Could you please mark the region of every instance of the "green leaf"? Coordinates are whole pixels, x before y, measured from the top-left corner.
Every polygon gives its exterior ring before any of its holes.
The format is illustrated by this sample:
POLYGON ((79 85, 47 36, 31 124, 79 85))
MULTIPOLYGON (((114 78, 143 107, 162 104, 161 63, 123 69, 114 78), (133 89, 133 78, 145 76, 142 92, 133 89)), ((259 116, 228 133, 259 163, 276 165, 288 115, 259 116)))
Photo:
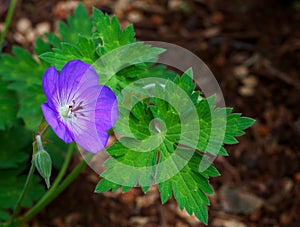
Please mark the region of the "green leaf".
POLYGON ((78 39, 79 35, 88 37, 91 35, 92 29, 92 18, 88 15, 88 11, 87 10, 81 2, 75 10, 73 16, 68 16, 67 22, 69 22, 67 24, 61 21, 59 23, 59 33, 61 36, 63 41, 66 42, 74 44, 78 42, 78 39))
POLYGON ((81 52, 82 56, 83 56, 87 59, 91 59, 91 60, 95 61, 98 57, 95 51, 95 46, 94 41, 90 38, 85 37, 80 35, 78 38, 78 40, 77 45, 76 45, 81 52))
POLYGON ((123 88, 122 84, 126 85, 135 80, 142 74, 146 72, 151 71, 150 67, 156 62, 157 56, 165 51, 160 48, 154 48, 141 42, 136 42, 125 46, 121 46, 100 57, 95 63, 94 66, 96 70, 100 76, 100 83, 110 86, 113 90, 117 84, 123 88), (116 81, 118 83, 112 83, 116 81))
POLYGON ((5 82, 0 79, 0 110, 1 114, 0 123, 0 130, 2 130, 6 128, 4 127, 9 127, 15 124, 17 119, 17 117, 16 119, 18 103, 17 105, 16 95, 14 92, 7 90, 8 83, 5 82))
POLYGON ((149 91, 133 86, 125 94, 124 92, 119 96, 120 116, 115 128, 116 132, 123 136, 119 141, 111 146, 107 151, 111 156, 104 164, 107 169, 101 175, 102 179, 97 186, 96 193, 121 187, 127 189, 139 185, 146 191, 148 186, 154 183, 158 183, 162 202, 165 202, 174 195, 181 210, 185 208, 190 215, 195 214, 200 221, 207 224, 208 220, 207 208, 209 201, 206 195, 214 192, 209 182, 209 177, 215 177, 220 175, 216 168, 212 166, 207 157, 195 151, 195 149, 213 154, 228 155, 223 145, 238 136, 242 135, 244 130, 252 124, 253 120, 243 117, 239 114, 231 114, 231 109, 215 107, 215 96, 206 98, 199 96, 200 92, 194 92, 195 86, 192 79, 192 71, 188 70, 182 77, 169 76, 163 86, 159 79, 150 92, 154 97, 147 96, 149 91), (159 134, 160 138, 156 144, 152 138, 159 134), (212 138, 221 138, 220 145, 212 138), (158 146, 148 149, 152 143, 158 146), (200 168, 203 164, 207 168, 200 168))
MULTIPOLYGON (((29 52, 19 47, 13 47, 13 53, 16 57, 13 57, 7 54, 3 54, 0 60, 0 75, 2 79, 9 82, 8 89, 12 90, 17 92, 17 96, 19 100, 19 109, 17 115, 17 117, 25 119, 24 120, 27 128, 31 130, 36 130, 42 116, 41 111, 41 103, 45 101, 45 97, 42 90, 41 84, 42 76, 47 66, 46 64, 40 64, 33 58, 29 52)), ((10 113, 14 115, 14 110, 10 113)), ((14 101, 11 101, 12 106, 13 105, 14 101)))
POLYGON ((207 208, 206 206, 210 204, 206 194, 212 194, 213 190, 208 181, 208 174, 217 175, 212 166, 209 171, 200 173, 199 168, 202 157, 201 155, 189 149, 177 147, 175 152, 175 146, 168 146, 162 145, 160 148, 161 160, 169 163, 160 169, 158 166, 157 174, 157 178, 159 182, 159 188, 161 195, 161 199, 164 204, 173 194, 181 210, 185 208, 190 215, 195 214, 200 221, 206 224, 208 220, 207 208), (193 156, 190 159, 189 156, 193 156))
POLYGON ((36 131, 37 130, 43 115, 42 112, 41 108, 41 104, 46 101, 46 99, 41 86, 32 86, 28 89, 32 91, 22 97, 19 97, 20 101, 20 106, 19 111, 17 116, 24 119, 25 124, 28 129, 32 131, 36 131))
POLYGON ((213 191, 209 185, 208 180, 201 175, 191 171, 191 169, 185 166, 181 171, 169 180, 159 184, 159 189, 161 196, 162 202, 166 202, 172 195, 172 191, 177 202, 181 210, 185 208, 187 212, 192 216, 193 212, 202 223, 207 224, 208 222, 208 216, 207 205, 209 205, 209 201, 205 193, 206 192, 212 193, 213 191))
POLYGON ((68 17, 67 24, 59 20, 59 33, 62 40, 59 39, 57 35, 48 33, 44 35, 49 39, 46 42, 41 39, 37 40, 35 48, 36 53, 40 56, 40 59, 54 66, 59 70, 70 60, 79 59, 85 62, 85 63, 92 64, 98 57, 95 50, 95 43, 92 37, 92 17, 89 16, 87 10, 81 2, 74 11, 74 15, 68 17), (52 52, 51 50, 52 46, 53 48, 52 52))
POLYGON ((174 81, 174 83, 175 83, 182 89, 190 96, 191 96, 194 91, 194 90, 196 86, 194 82, 193 81, 193 72, 191 68, 190 68, 180 77, 176 77, 174 81))
POLYGON ((40 37, 37 38, 34 48, 36 54, 39 55, 40 55, 47 52, 51 51, 51 48, 59 48, 61 45, 61 41, 56 34, 49 33, 45 33, 45 37, 48 39, 46 41, 44 40, 40 37))
POLYGON ((244 130, 245 130, 250 127, 255 123, 255 120, 251 118, 246 117, 242 117, 240 113, 230 113, 232 112, 232 108, 226 108, 225 110, 227 113, 226 130, 224 140, 224 144, 234 144, 238 143, 238 140, 235 138, 245 134, 244 130))
MULTIPOLYGON (((174 188, 174 194, 181 208, 186 208, 189 213, 195 213, 200 220, 205 223, 207 222, 207 214, 206 205, 210 203, 204 193, 212 193, 213 191, 208 182, 208 178, 209 174, 215 176, 219 174, 215 169, 210 168, 211 172, 199 173, 199 169, 192 171, 188 164, 190 160, 195 159, 193 163, 197 161, 193 154, 193 150, 183 148, 178 146, 177 143, 189 144, 188 137, 194 132, 190 132, 183 136, 187 138, 181 139, 182 129, 189 126, 181 126, 180 114, 184 114, 188 118, 192 115, 190 109, 183 105, 192 93, 190 88, 186 87, 184 89, 175 83, 167 82, 164 89, 159 83, 154 86, 154 97, 160 98, 144 99, 138 103, 135 96, 128 93, 124 94, 124 99, 120 99, 120 115, 119 120, 116 126, 116 131, 126 137, 120 140, 121 143, 116 143, 110 147, 107 151, 112 157, 107 160, 104 165, 108 169, 100 175, 104 178, 100 181, 96 191, 106 191, 111 189, 114 185, 121 186, 132 187, 138 185, 142 186, 143 190, 147 191, 148 187, 153 183, 160 183, 160 187, 164 188, 162 195, 162 201, 166 201, 172 194, 172 188, 174 188), (129 128, 123 124, 126 115, 122 108, 122 103, 131 102, 136 103, 130 111, 129 124, 129 128), (155 144, 152 139, 157 136, 159 143, 152 150, 148 150, 146 145, 151 145, 155 144), (172 107, 166 100, 175 105, 172 107), (151 143, 144 142, 148 140, 153 142, 151 143), (178 114, 177 110, 183 112, 178 114), (197 194, 193 191, 197 189, 197 194), (177 101, 181 99, 181 103, 177 101), (138 140, 132 138, 140 138, 138 140)), ((193 120, 188 122, 193 125, 193 120)), ((180 82, 181 78, 175 81, 180 82)), ((137 98, 141 95, 136 94, 137 98)))
POLYGON ((102 193, 102 192, 106 192, 112 189, 112 187, 113 183, 105 179, 103 179, 99 181, 95 189, 95 192, 102 193))
POLYGON ((138 152, 129 149, 119 143, 116 143, 106 151, 114 157, 107 160, 104 165, 104 166, 109 169, 101 174, 102 179, 96 189, 96 192, 106 191, 111 189, 115 187, 119 189, 121 181, 122 187, 130 188, 139 185, 143 186, 145 190, 149 190, 146 188, 153 182, 153 178, 155 173, 155 165, 158 157, 157 151, 142 152, 138 152), (120 171, 127 174, 120 174, 120 171), (120 182, 117 184, 112 182, 120 182))
MULTIPOLYGON (((20 171, 1 170, 0 187, 0 210, 5 209, 13 209, 20 195, 26 180, 27 176, 25 175, 20 175, 20 171)), ((45 191, 43 186, 39 184, 41 178, 34 176, 32 180, 31 186, 29 188, 28 193, 25 197, 22 204, 23 207, 31 207, 35 201, 41 198, 45 191)))
POLYGON ((56 67, 56 69, 60 71, 67 62, 71 60, 78 59, 82 60, 83 61, 88 64, 93 64, 95 60, 90 58, 95 53, 93 49, 92 53, 89 46, 90 44, 88 39, 84 38, 80 39, 81 43, 82 42, 80 46, 73 44, 69 43, 65 43, 65 42, 61 43, 61 49, 57 48, 53 48, 53 52, 47 52, 39 56, 41 59, 56 67), (84 40, 86 41, 81 41, 84 40))
POLYGON ((222 145, 223 146, 226 128, 226 124, 227 118, 226 109, 222 108, 216 108, 214 102, 215 104, 215 96, 212 96, 206 99, 202 98, 195 104, 198 114, 199 118, 200 136, 198 142, 198 144, 196 148, 202 152, 207 152, 213 155, 220 154, 220 151, 223 151, 222 145))
MULTIPOLYGON (((153 118, 152 112, 147 109, 149 109, 148 105, 142 102, 138 102, 132 109, 131 112, 131 116, 129 120, 129 131, 130 129, 134 137, 135 138, 144 139, 148 138, 151 134, 148 126, 153 118)), ((124 127, 116 125, 116 127, 121 127, 123 128, 119 130, 123 130, 127 127, 124 127)))
POLYGON ((4 54, 2 55, 0 61, 0 74, 3 80, 10 81, 14 83, 18 82, 22 82, 24 87, 31 85, 41 85, 41 79, 44 72, 47 66, 40 64, 33 58, 29 52, 19 47, 14 46, 12 51, 15 57, 10 56, 12 55, 4 54))
POLYGON ((9 213, 5 212, 0 210, 0 225, 2 220, 3 221, 9 220, 10 216, 9 213))
POLYGON ((233 108, 216 108, 214 104, 214 98, 213 96, 207 99, 202 99, 197 102, 196 106, 199 117, 199 121, 201 129, 200 132, 199 142, 197 146, 198 149, 203 152, 208 152, 214 155, 217 154, 225 156, 229 155, 228 154, 224 147, 214 146, 212 142, 212 146, 208 147, 210 140, 213 134, 215 138, 224 138, 222 144, 235 144, 239 142, 235 137, 241 136, 245 134, 244 130, 250 127, 256 121, 252 119, 247 117, 241 117, 241 114, 237 113, 231 113, 233 108), (215 128, 212 128, 213 118, 214 122, 215 128))
POLYGON ((31 152, 31 149, 27 149, 28 145, 30 146, 31 144, 31 133, 23 128, 22 126, 14 126, 16 127, 11 127, 11 128, 4 131, 0 131, 0 141, 1 145, 0 154, 0 169, 12 168, 16 168, 17 167, 21 164, 28 160, 29 156, 31 152))
POLYGON ((116 48, 135 42, 135 34, 133 28, 133 26, 131 25, 121 31, 120 24, 115 16, 113 16, 111 20, 108 15, 102 13, 101 11, 95 8, 93 10, 94 24, 96 31, 94 34, 94 38, 100 40, 100 42, 97 48, 97 52, 100 57, 106 53, 107 53, 116 48))

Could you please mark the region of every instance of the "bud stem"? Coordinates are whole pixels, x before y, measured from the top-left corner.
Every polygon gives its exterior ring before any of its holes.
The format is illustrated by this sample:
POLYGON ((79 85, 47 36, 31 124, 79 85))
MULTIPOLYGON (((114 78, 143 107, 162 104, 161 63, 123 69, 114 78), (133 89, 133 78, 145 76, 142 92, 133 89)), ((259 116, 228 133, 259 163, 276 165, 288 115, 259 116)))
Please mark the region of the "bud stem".
POLYGON ((41 137, 42 136, 38 135, 36 137, 37 147, 38 145, 38 151, 40 151, 45 150, 43 148, 42 139, 41 141, 41 137))
POLYGON ((20 209, 20 207, 22 203, 25 196, 26 195, 31 183, 32 178, 34 174, 35 169, 35 165, 32 160, 30 170, 28 175, 23 189, 19 198, 17 202, 10 220, 10 225, 11 223, 13 227, 14 226, 15 220, 14 220, 16 217, 20 209))

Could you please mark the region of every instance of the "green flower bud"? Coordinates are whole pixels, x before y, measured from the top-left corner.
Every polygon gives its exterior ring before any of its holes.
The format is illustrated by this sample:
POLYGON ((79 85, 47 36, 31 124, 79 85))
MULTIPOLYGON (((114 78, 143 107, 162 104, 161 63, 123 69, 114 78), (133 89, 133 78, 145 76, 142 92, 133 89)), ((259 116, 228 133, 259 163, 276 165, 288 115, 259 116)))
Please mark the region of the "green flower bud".
POLYGON ((38 146, 38 150, 36 154, 34 156, 33 161, 40 175, 44 178, 48 189, 50 188, 50 179, 52 168, 52 161, 50 156, 47 151, 44 150, 42 146, 42 144, 40 136, 37 136, 36 139, 38 146))
POLYGON ((36 167, 40 175, 44 178, 48 189, 49 189, 50 185, 50 179, 52 167, 52 163, 50 155, 44 150, 39 150, 35 155, 33 160, 36 167))

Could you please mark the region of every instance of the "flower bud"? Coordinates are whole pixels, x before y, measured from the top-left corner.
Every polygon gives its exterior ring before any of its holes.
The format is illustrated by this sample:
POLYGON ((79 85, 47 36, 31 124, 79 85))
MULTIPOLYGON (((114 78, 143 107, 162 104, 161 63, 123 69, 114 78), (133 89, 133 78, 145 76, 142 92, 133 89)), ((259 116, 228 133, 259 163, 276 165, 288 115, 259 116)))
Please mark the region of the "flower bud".
POLYGON ((44 179, 48 189, 49 189, 50 185, 50 179, 52 167, 52 161, 50 156, 47 151, 44 150, 42 144, 40 136, 37 136, 36 139, 38 146, 38 150, 36 154, 34 156, 33 161, 39 173, 44 179))
POLYGON ((36 167, 39 173, 44 179, 48 189, 49 189, 50 185, 50 179, 52 167, 52 163, 50 155, 44 150, 39 150, 35 155, 33 160, 36 167))

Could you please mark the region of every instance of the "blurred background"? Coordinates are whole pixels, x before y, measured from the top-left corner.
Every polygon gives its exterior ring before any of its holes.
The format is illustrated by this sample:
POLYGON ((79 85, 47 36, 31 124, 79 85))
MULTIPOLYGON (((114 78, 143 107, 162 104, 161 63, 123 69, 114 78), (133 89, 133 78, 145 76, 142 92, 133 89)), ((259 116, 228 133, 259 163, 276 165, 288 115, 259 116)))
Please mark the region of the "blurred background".
MULTIPOLYGON (((300 110, 299 106, 300 80, 300 1, 284 0, 144 0, 84 0, 90 12, 93 6, 107 13, 116 15, 124 27, 133 23, 138 40, 164 41, 176 44, 186 48, 199 56, 210 68, 216 77, 223 91, 227 106, 234 107, 234 112, 240 112, 257 120, 255 125, 247 130, 247 134, 239 139, 239 144, 226 147, 231 156, 217 158, 215 165, 223 175, 212 180, 216 193, 210 197, 211 205, 209 212, 209 226, 239 227, 250 226, 300 226, 300 110)), ((86 168, 77 180, 45 210, 32 220, 29 226, 39 227, 44 226, 64 227, 89 226, 93 227, 108 226, 174 226, 178 227, 201 226, 196 218, 179 209, 173 199, 162 206, 156 187, 151 188, 148 194, 144 195, 138 187, 124 194, 120 192, 97 194, 93 192, 99 178, 92 170, 86 168)), ((13 45, 18 45, 32 51, 35 40, 45 32, 56 32, 58 20, 66 20, 80 1, 23 0, 18 2, 14 17, 4 45, 4 52, 10 53, 13 45)), ((3 24, 10 0, 0 0, 0 30, 3 29, 3 24)), ((73 159, 74 166, 80 160, 79 156, 73 159)))

